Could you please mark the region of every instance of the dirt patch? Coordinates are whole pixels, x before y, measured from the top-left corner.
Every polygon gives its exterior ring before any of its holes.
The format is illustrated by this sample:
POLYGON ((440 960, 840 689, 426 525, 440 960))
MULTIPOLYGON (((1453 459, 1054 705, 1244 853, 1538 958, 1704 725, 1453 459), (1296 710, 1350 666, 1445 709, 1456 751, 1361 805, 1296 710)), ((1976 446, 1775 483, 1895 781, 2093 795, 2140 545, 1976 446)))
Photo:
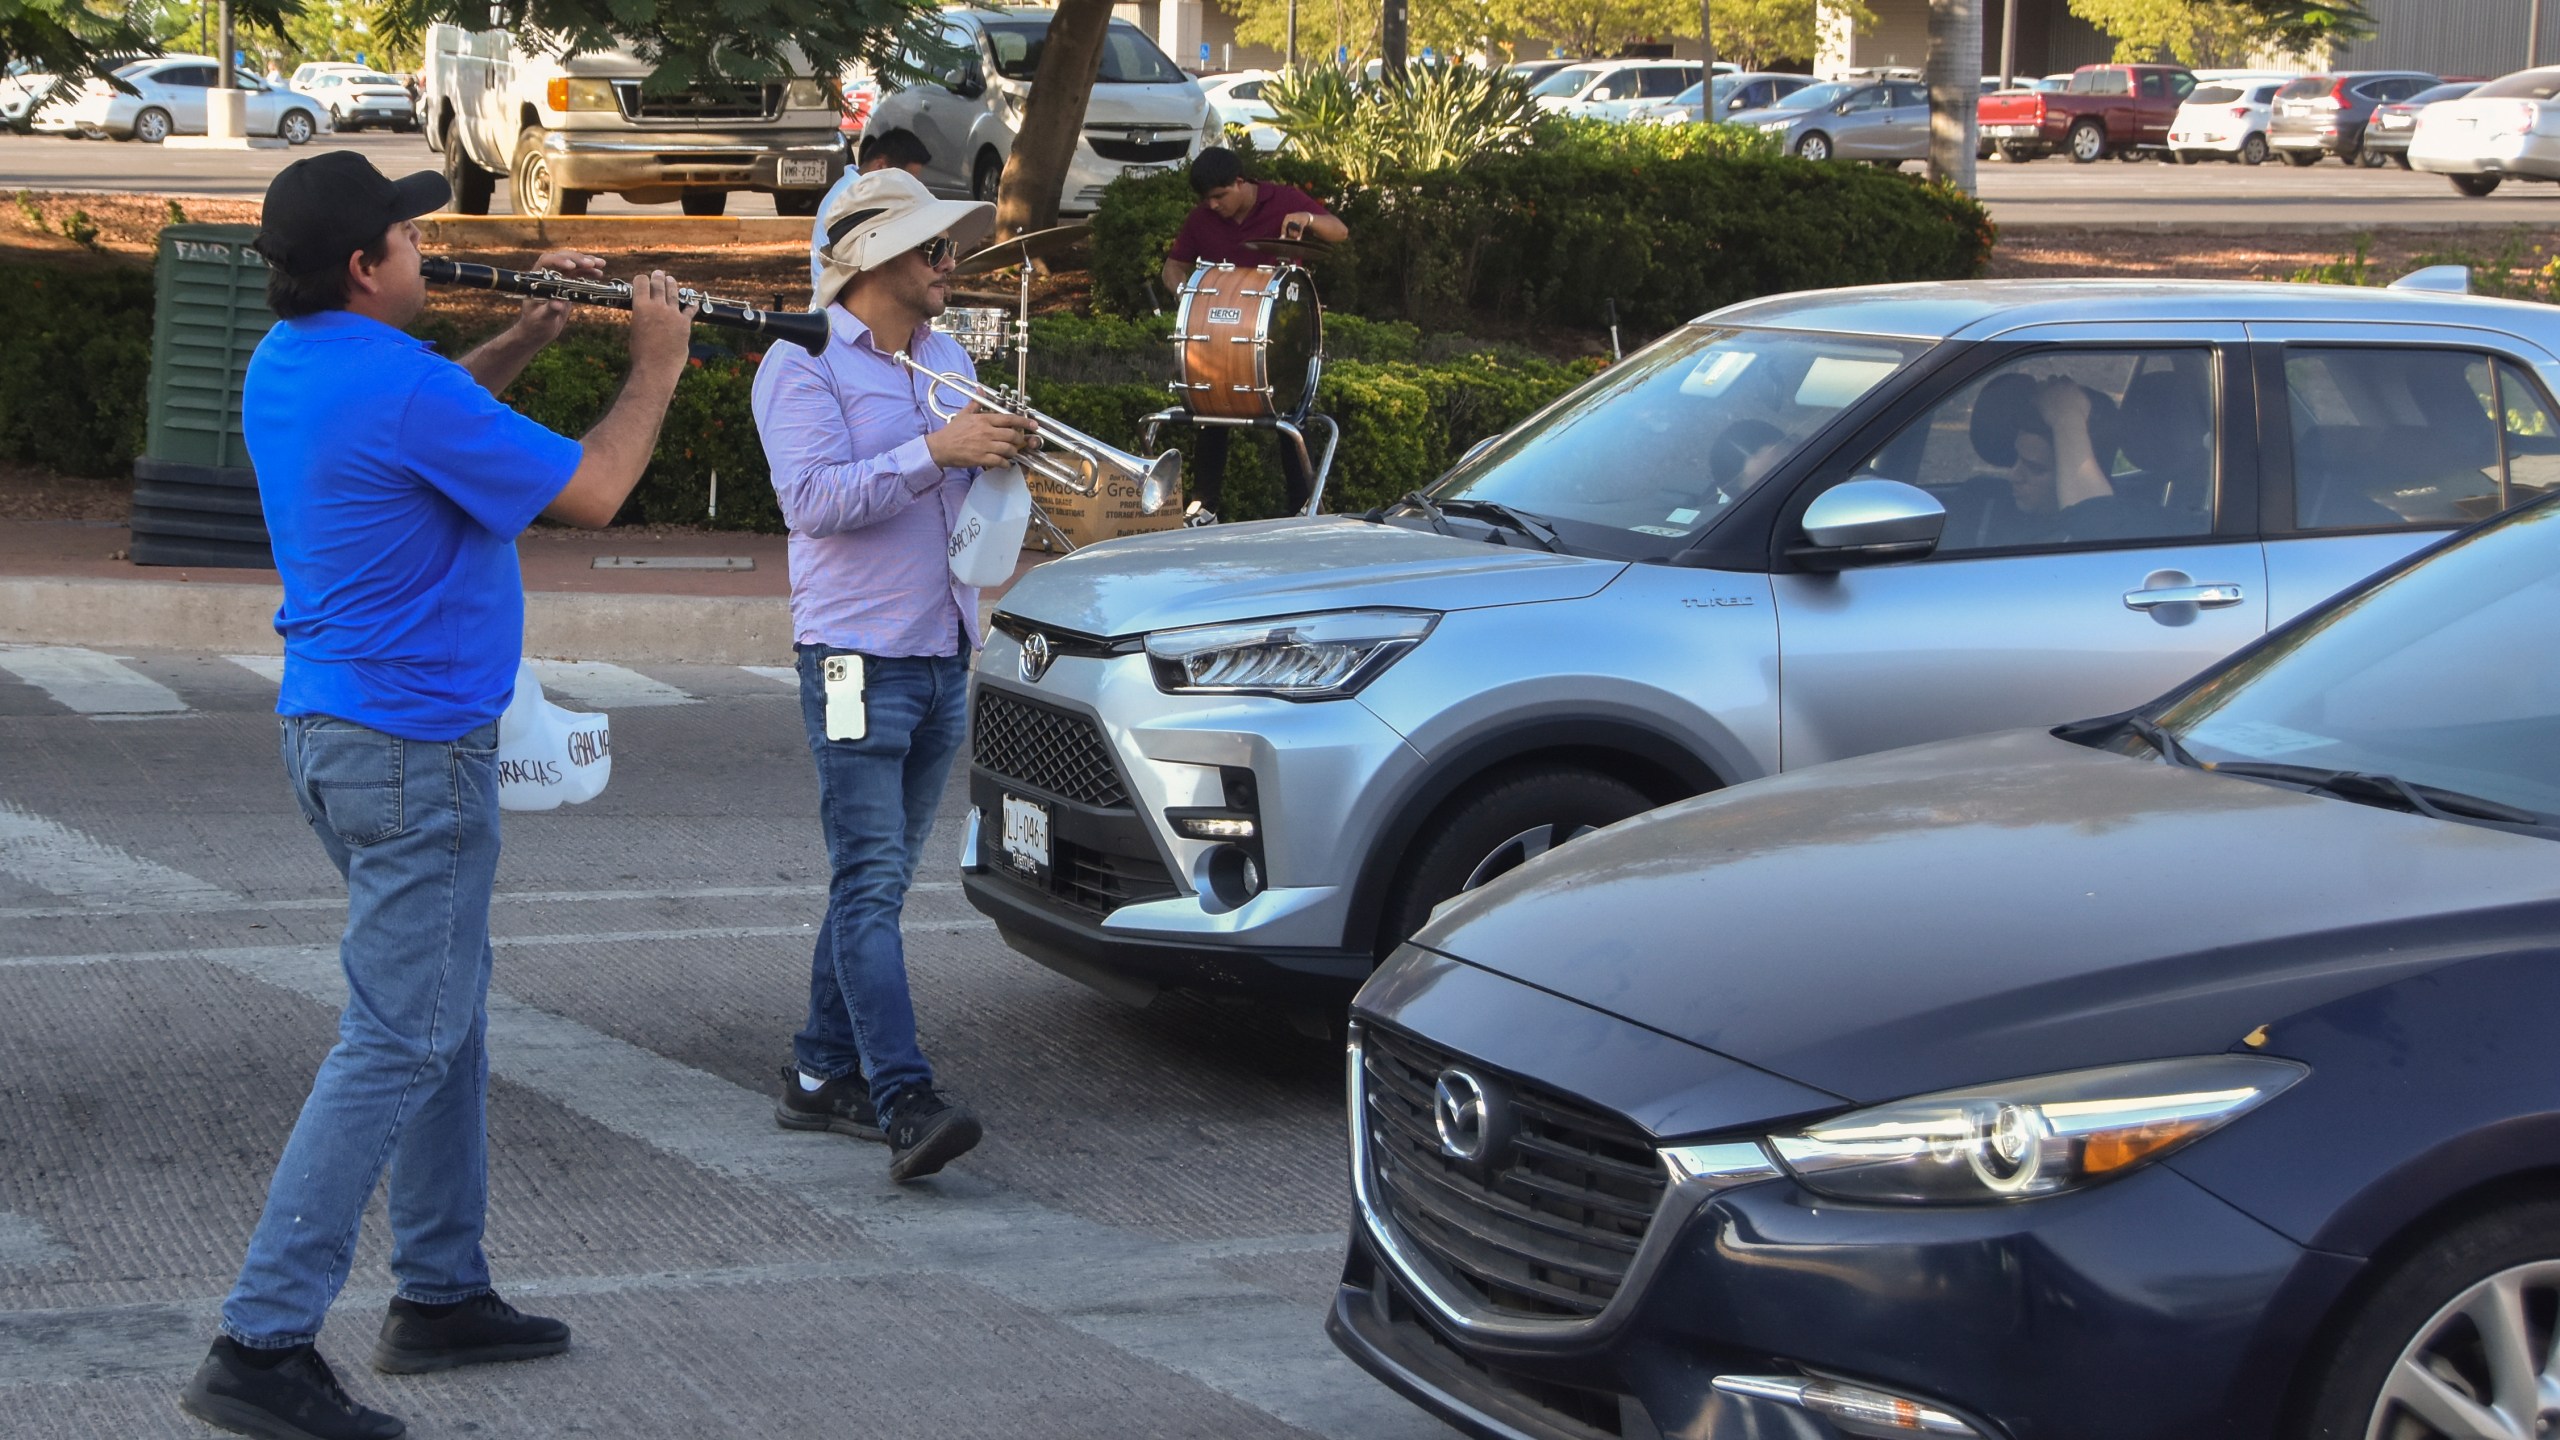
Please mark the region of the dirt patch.
POLYGON ((45 520, 126 521, 130 515, 132 482, 127 478, 95 478, 63 476, 43 469, 0 461, 0 521, 45 520))

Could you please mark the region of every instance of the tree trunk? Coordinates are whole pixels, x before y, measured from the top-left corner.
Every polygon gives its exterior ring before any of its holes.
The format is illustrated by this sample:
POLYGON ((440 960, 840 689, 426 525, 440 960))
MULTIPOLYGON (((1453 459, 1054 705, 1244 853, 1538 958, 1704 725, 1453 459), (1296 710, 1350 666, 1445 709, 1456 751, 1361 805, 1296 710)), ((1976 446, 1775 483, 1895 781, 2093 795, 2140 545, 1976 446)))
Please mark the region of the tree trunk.
POLYGON ((1057 224, 1060 202, 1100 64, 1112 7, 1111 0, 1059 0, 1033 81, 1030 97, 1002 175, 997 214, 997 235, 1003 237, 1049 228, 1057 224))
POLYGON ((1927 78, 1930 94, 1929 177, 1949 183, 1971 195, 1976 189, 1977 106, 1983 46, 1980 0, 1930 0, 1927 78))

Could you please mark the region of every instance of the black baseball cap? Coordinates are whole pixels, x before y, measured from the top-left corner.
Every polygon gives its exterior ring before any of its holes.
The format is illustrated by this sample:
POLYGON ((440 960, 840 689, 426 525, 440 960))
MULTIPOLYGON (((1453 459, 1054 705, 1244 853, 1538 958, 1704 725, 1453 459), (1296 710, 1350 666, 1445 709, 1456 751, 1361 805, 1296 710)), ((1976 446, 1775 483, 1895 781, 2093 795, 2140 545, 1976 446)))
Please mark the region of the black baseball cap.
POLYGON ((347 257, 373 244, 390 225, 437 211, 451 201, 450 185, 440 173, 426 170, 392 181, 359 152, 339 149, 300 159, 277 174, 265 193, 260 232, 252 247, 269 263, 289 273, 306 273, 342 265, 347 257))

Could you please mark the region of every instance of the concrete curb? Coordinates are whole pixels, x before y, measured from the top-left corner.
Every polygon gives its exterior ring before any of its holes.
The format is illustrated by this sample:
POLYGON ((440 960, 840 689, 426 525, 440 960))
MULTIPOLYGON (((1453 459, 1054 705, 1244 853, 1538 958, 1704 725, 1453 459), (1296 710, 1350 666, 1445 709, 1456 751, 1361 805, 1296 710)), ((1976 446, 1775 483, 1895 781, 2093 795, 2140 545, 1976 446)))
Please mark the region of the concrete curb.
MULTIPOLYGON (((277 653, 281 647, 272 622, 283 595, 280 586, 223 582, 113 581, 72 578, 0 578, 0 642, 214 653, 277 653)), ((526 596, 526 654, 539 657, 634 663, 729 665, 790 663, 794 634, 785 598, 533 592, 526 596)))
POLYGON ((466 216, 439 213, 419 219, 422 236, 427 242, 456 247, 508 248, 653 246, 672 249, 752 243, 808 242, 812 218, 753 216, 729 217, 599 216, 584 217, 466 216))

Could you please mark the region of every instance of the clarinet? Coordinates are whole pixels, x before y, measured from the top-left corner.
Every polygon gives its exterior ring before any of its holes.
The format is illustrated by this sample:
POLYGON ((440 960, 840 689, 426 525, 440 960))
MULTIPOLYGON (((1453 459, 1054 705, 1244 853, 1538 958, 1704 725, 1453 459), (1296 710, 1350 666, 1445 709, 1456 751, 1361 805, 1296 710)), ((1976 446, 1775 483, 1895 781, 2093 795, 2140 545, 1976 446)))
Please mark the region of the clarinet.
MULTIPOLYGON (((632 286, 626 281, 589 280, 546 270, 524 272, 430 256, 420 261, 421 278, 430 283, 460 286, 630 310, 632 286)), ((828 342, 829 322, 825 315, 765 309, 683 288, 677 292, 678 303, 696 305, 698 323, 743 330, 797 344, 813 355, 822 354, 828 342)))

